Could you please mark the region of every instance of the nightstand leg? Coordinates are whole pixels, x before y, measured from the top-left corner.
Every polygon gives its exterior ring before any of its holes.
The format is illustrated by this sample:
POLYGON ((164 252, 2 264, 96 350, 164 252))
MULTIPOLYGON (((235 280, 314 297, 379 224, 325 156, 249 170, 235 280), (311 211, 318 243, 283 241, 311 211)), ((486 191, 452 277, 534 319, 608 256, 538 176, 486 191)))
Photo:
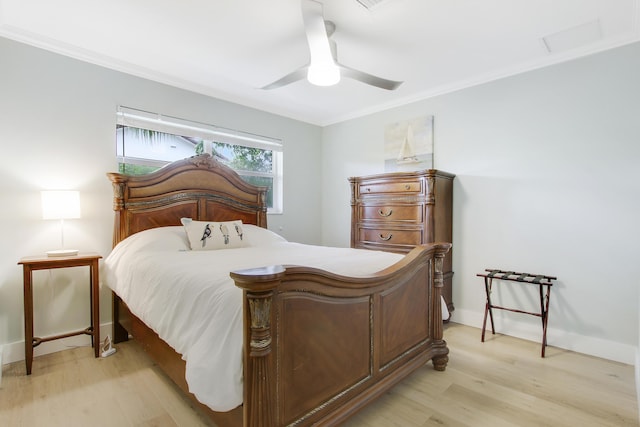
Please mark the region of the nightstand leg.
POLYGON ((100 327, 99 304, 99 263, 97 259, 92 262, 90 270, 90 280, 91 316, 92 338, 92 345, 94 348, 94 353, 96 358, 100 356, 100 349, 101 345, 100 338, 100 327))
POLYGON ((27 375, 31 375, 33 356, 33 305, 32 282, 32 269, 25 265, 23 269, 24 299, 24 314, 25 336, 25 353, 26 371, 27 375))

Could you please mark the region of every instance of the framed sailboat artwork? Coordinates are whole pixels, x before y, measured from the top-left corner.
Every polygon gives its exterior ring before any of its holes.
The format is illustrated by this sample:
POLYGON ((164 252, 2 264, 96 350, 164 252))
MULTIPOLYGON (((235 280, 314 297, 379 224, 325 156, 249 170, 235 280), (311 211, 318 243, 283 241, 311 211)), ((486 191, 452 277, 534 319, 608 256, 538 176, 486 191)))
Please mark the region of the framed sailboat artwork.
POLYGON ((433 115, 426 115, 403 121, 396 122, 386 126, 384 140, 385 172, 406 171, 413 171, 433 168, 433 123, 434 119, 433 115))

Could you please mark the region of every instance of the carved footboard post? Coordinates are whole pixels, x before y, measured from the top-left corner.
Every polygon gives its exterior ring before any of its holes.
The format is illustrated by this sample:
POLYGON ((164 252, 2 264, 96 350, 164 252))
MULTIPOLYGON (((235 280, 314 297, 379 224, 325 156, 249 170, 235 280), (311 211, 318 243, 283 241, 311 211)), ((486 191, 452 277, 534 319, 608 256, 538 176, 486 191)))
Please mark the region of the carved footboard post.
POLYGON ((434 340, 434 347, 440 351, 438 355, 433 357, 433 361, 434 369, 438 371, 444 371, 448 362, 448 357, 447 355, 449 351, 443 338, 443 324, 441 302, 442 289, 444 285, 444 277, 443 268, 445 255, 451 247, 451 243, 438 245, 433 260, 433 294, 431 311, 432 315, 432 337, 434 340))
POLYGON ((274 318, 273 305, 274 290, 278 287, 285 271, 282 266, 267 267, 233 272, 230 274, 237 286, 244 290, 244 317, 245 321, 244 332, 244 380, 243 423, 244 427, 273 427, 277 426, 276 389, 276 373, 271 352, 273 341, 272 322, 274 318))

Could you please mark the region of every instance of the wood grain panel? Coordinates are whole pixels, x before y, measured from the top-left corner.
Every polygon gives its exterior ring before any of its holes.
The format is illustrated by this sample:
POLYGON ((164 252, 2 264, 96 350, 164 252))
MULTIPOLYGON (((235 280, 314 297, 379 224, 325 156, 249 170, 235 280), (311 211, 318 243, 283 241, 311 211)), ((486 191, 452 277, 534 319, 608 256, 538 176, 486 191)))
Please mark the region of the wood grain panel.
POLYGON ((345 392, 370 376, 371 361, 370 356, 371 332, 369 299, 365 297, 355 298, 331 298, 305 293, 293 293, 282 297, 280 346, 278 355, 283 374, 280 386, 284 403, 283 420, 287 423, 294 421, 313 409, 322 406, 333 397, 345 392))
POLYGON ((429 290, 426 285, 427 279, 426 275, 421 277, 414 277, 410 281, 381 294, 380 311, 382 329, 380 351, 380 363, 382 368, 403 354, 403 353, 429 338, 428 320, 428 312, 429 290))
POLYGON ((208 200, 204 200, 204 209, 200 216, 200 220, 230 221, 235 220, 241 220, 246 224, 257 224, 257 217, 255 208, 251 209, 243 206, 230 205, 226 203, 222 203, 218 201, 208 200))
POLYGON ((180 218, 185 217, 196 218, 198 213, 198 201, 186 201, 174 203, 157 207, 148 207, 143 210, 130 210, 126 212, 128 228, 127 232, 130 234, 149 229, 166 226, 174 226, 181 225, 180 218))

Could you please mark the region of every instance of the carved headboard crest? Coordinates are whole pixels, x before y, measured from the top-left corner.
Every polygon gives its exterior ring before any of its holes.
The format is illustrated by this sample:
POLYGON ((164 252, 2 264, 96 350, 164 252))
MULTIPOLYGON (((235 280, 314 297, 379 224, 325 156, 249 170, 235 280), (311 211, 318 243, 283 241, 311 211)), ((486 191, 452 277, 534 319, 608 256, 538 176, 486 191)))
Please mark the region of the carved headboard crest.
POLYGON ((243 180, 236 172, 207 153, 174 162, 147 175, 134 176, 117 173, 106 174, 113 184, 113 207, 115 212, 114 235, 114 245, 134 233, 151 228, 180 224, 180 217, 189 217, 199 220, 216 221, 239 220, 266 228, 266 194, 267 188, 252 185, 243 180))
POLYGON ((202 167, 210 169, 220 167, 222 164, 215 158, 206 152, 205 154, 195 156, 185 159, 185 161, 190 163, 197 167, 202 167))

